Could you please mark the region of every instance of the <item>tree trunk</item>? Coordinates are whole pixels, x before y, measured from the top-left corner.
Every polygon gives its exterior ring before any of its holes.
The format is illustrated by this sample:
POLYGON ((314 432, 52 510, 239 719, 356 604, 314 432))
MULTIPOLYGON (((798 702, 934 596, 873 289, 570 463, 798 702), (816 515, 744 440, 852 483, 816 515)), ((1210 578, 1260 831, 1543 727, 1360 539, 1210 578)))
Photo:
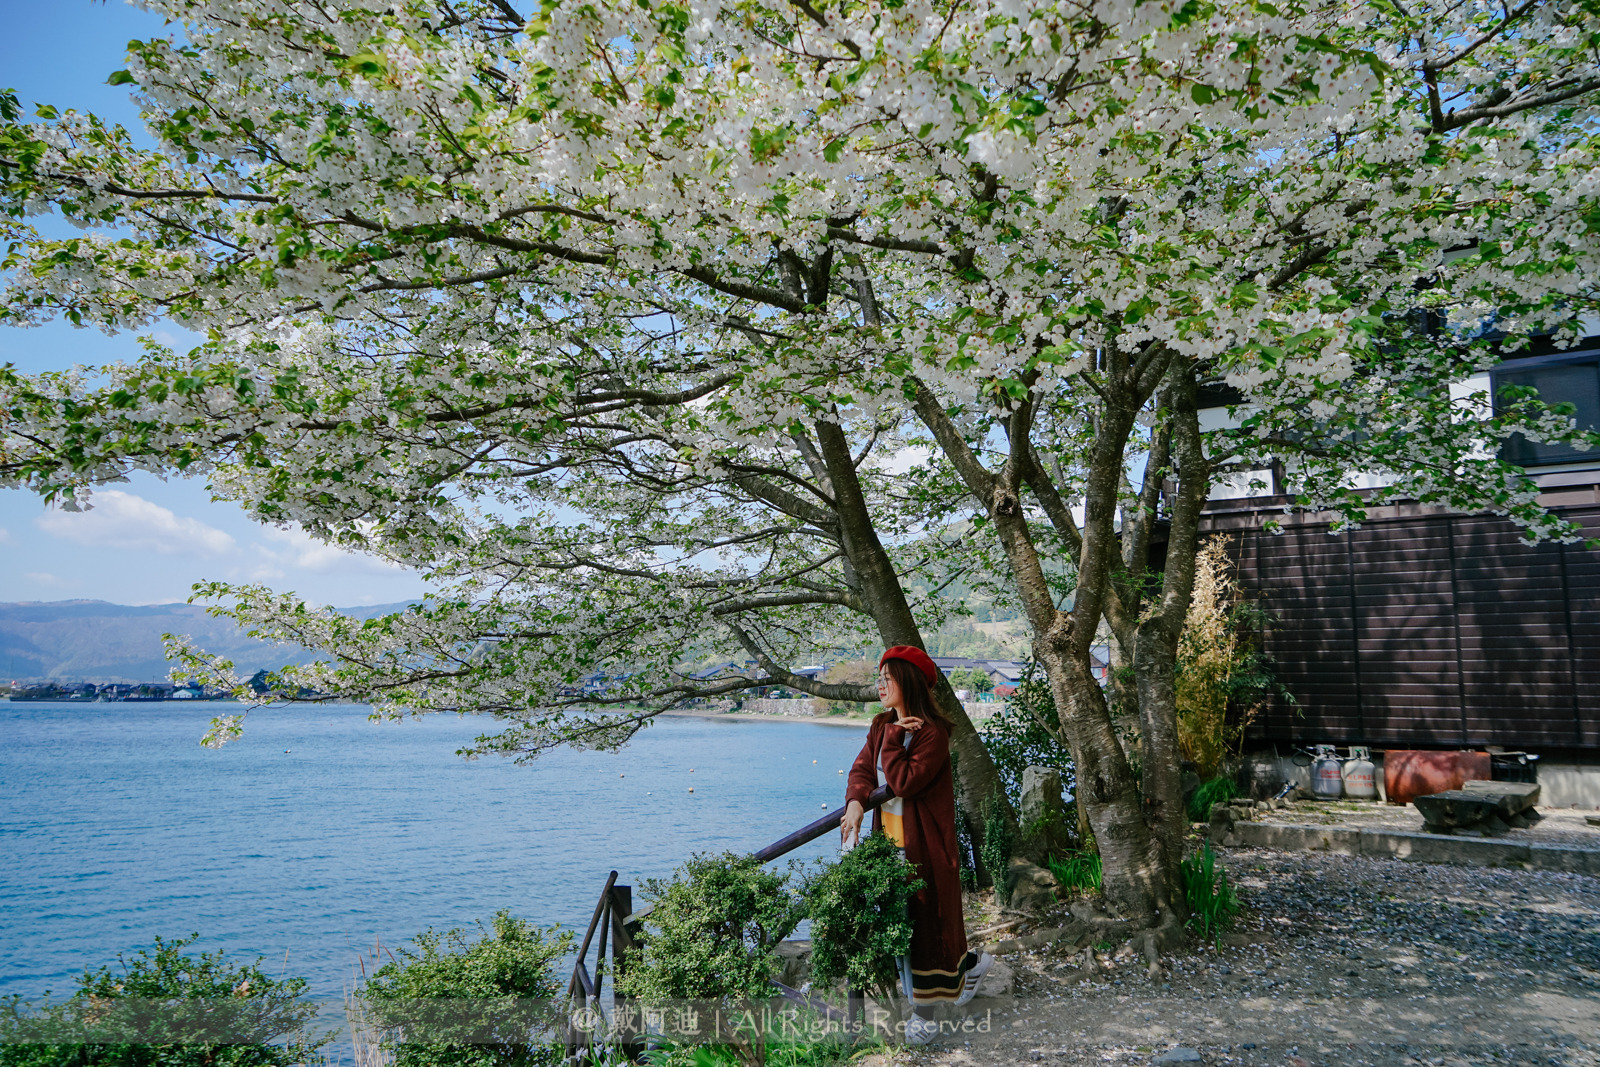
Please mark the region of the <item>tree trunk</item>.
MULTIPOLYGON (((863 494, 846 435, 837 424, 819 420, 815 425, 821 458, 826 468, 847 556, 861 585, 860 594, 873 617, 885 646, 908 645, 925 650, 926 646, 894 567, 878 538, 863 494)), ((975 846, 981 850, 983 834, 981 819, 993 798, 998 798, 1004 818, 1015 828, 1016 815, 1004 793, 997 770, 978 733, 946 677, 941 673, 931 691, 935 704, 952 725, 950 744, 959 757, 961 772, 957 783, 965 809, 976 824, 968 828, 975 846)))
MULTIPOLYGON (((1142 402, 1154 390, 1154 380, 1145 388, 1132 366, 1124 365, 1108 375, 1107 395, 1121 403, 1106 402, 1091 452, 1077 596, 1070 616, 1057 608, 1019 494, 1022 472, 1029 467, 1032 406, 1024 402, 1013 411, 1009 428, 1011 455, 999 476, 985 469, 930 389, 918 386, 917 411, 971 490, 986 506, 1035 634, 1035 658, 1045 668, 1076 766, 1079 805, 1086 811, 1103 859, 1102 891, 1107 902, 1140 925, 1151 926, 1169 907, 1169 883, 1141 809, 1138 786, 1115 732, 1104 694, 1092 671, 1090 655, 1113 566, 1121 561, 1113 522, 1127 438, 1142 402)), ((1153 371, 1158 382, 1165 364, 1153 371)))
POLYGON ((1069 735, 1077 782, 1077 801, 1092 828, 1102 861, 1102 893, 1113 908, 1142 925, 1152 925, 1168 901, 1167 880, 1142 812, 1138 787, 1115 731, 1100 685, 1072 656, 1065 615, 1053 633, 1035 640, 1035 656, 1046 668, 1059 708, 1070 709, 1062 718, 1069 735))
MULTIPOLYGON (((1141 616, 1136 642, 1136 669, 1141 727, 1144 740, 1143 790, 1148 822, 1161 851, 1160 861, 1173 885, 1177 885, 1188 821, 1182 802, 1181 753, 1178 740, 1176 698, 1176 669, 1178 645, 1192 596, 1198 545, 1198 527, 1209 484, 1209 466, 1203 449, 1196 408, 1196 387, 1188 361, 1175 359, 1171 373, 1172 385, 1167 395, 1171 404, 1178 487, 1171 508, 1172 522, 1159 604, 1141 616)), ((1174 906, 1180 917, 1187 919, 1187 906, 1180 894, 1174 894, 1174 906)))
POLYGON ((1154 925, 1160 913, 1170 910, 1172 885, 1143 812, 1140 786, 1116 735, 1110 709, 1090 667, 1091 647, 1105 608, 1112 571, 1123 562, 1115 520, 1128 438, 1138 411, 1149 393, 1130 388, 1124 376, 1112 369, 1096 435, 1091 446, 1084 501, 1085 514, 1078 572, 1078 587, 1065 644, 1063 668, 1078 752, 1083 760, 1078 769, 1080 796, 1086 800, 1102 857, 1103 889, 1107 901, 1142 925, 1154 925))

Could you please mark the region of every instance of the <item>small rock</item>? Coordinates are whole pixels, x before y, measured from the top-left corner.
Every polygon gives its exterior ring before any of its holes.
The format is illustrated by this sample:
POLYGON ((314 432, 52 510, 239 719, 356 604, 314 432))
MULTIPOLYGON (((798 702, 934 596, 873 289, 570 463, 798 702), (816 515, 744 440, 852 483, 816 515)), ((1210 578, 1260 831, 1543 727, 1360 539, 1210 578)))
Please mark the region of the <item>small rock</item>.
POLYGON ((974 996, 981 997, 999 998, 1010 996, 1014 988, 1015 981, 1013 969, 1001 959, 995 959, 987 972, 980 981, 974 996))
POLYGON ((812 941, 795 939, 779 942, 776 948, 776 953, 782 962, 782 967, 778 980, 792 988, 798 988, 809 979, 811 967, 812 941))
POLYGON ((1234 833, 1235 820, 1232 807, 1226 804, 1218 803, 1212 806, 1207 834, 1207 838, 1210 843, 1217 846, 1226 846, 1234 833))
POLYGON ((1058 884, 1051 873, 1020 857, 1013 857, 1010 862, 1006 874, 1007 906, 1017 911, 1038 913, 1047 910, 1055 905, 1058 884))
POLYGON ((1156 1064, 1172 1064, 1200 1062, 1202 1058, 1199 1052, 1193 1049, 1182 1047, 1178 1047, 1161 1054, 1152 1061, 1156 1064))

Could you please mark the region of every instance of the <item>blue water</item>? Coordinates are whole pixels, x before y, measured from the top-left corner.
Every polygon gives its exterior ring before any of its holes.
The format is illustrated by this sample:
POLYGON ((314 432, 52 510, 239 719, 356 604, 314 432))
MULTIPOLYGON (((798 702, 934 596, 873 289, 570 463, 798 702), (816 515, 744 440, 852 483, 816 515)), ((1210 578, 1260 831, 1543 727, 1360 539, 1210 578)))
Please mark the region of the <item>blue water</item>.
MULTIPOLYGON (((202 750, 197 741, 221 705, 0 703, 0 994, 70 993, 74 976, 162 937, 201 934, 197 949, 224 949, 236 960, 267 956, 270 973, 306 977, 317 995, 336 995, 374 944, 399 945, 421 930, 468 926, 502 908, 537 923, 584 927, 611 868, 625 885, 666 874, 695 851, 752 851, 841 803, 844 776, 866 729, 797 722, 750 723, 693 719, 662 720, 620 753, 557 752, 522 767, 496 757, 464 762, 454 750, 495 725, 489 720, 438 717, 373 724, 362 707, 299 708, 252 713, 243 738, 219 751, 202 750)), ((795 854, 808 859, 834 853, 826 837, 795 854)))

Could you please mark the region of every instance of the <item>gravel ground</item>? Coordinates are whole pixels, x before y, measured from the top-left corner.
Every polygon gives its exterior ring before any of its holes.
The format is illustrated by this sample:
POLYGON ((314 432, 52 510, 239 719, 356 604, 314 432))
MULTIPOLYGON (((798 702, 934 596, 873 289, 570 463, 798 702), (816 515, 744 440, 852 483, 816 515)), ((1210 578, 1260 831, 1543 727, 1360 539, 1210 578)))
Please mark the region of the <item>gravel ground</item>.
POLYGON ((1177 1048, 1197 1051, 1204 1064, 1322 1067, 1335 1064, 1458 1065, 1503 1064, 1600 1065, 1600 879, 1562 873, 1423 865, 1329 855, 1234 849, 1221 856, 1246 908, 1219 948, 1191 941, 1154 979, 1127 946, 1106 946, 1096 976, 1086 976, 1081 953, 1018 953, 1003 959, 1015 978, 1011 995, 974 1002, 990 1033, 947 1039, 934 1049, 901 1051, 880 1058, 911 1067, 1036 1063, 1067 1065, 1148 1064, 1177 1048))

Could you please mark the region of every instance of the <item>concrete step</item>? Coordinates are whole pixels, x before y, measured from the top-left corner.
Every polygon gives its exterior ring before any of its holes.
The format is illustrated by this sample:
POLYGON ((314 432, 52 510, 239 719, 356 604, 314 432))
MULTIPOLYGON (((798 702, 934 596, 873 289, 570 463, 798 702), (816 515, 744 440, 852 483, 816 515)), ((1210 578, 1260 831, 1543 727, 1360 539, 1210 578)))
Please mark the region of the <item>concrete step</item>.
POLYGON ((1258 822, 1236 822, 1221 843, 1225 847, 1253 847, 1297 851, 1325 851, 1347 855, 1473 866, 1522 866, 1532 869, 1573 872, 1600 876, 1600 850, 1563 845, 1537 844, 1501 839, 1465 838, 1425 833, 1339 828, 1258 822))

